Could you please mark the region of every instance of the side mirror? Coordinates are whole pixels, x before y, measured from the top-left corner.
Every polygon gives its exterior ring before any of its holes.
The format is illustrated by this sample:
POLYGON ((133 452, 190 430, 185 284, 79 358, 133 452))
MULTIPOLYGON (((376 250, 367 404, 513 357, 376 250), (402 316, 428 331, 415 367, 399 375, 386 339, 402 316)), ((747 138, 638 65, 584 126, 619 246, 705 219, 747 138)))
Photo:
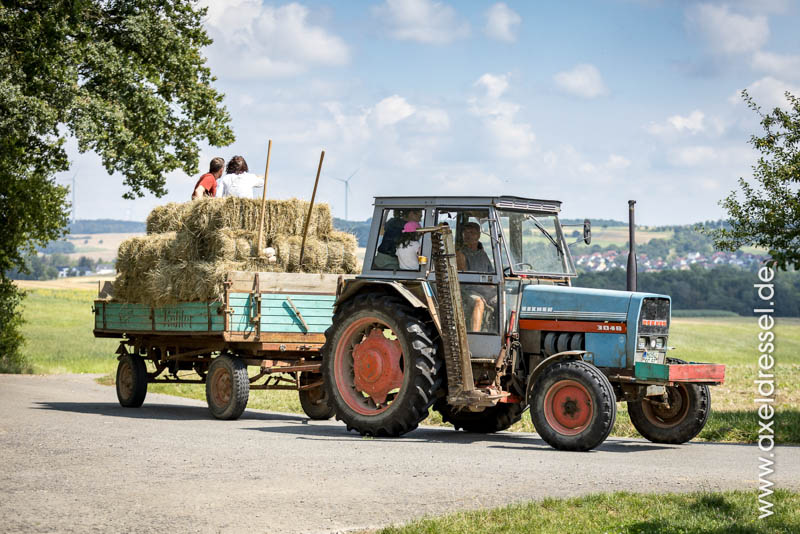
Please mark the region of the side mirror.
POLYGON ((584 243, 588 245, 591 244, 591 223, 589 219, 585 219, 583 225, 583 239, 584 243))

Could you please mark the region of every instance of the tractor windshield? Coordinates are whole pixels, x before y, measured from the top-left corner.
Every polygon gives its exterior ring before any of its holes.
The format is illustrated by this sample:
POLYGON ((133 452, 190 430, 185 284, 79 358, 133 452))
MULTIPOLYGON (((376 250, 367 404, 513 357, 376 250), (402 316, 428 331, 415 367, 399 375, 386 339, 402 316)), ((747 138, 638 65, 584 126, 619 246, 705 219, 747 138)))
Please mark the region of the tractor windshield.
POLYGON ((503 233, 508 254, 503 263, 510 263, 511 270, 516 273, 574 275, 575 271, 556 215, 551 213, 538 213, 498 210, 498 217, 503 233))

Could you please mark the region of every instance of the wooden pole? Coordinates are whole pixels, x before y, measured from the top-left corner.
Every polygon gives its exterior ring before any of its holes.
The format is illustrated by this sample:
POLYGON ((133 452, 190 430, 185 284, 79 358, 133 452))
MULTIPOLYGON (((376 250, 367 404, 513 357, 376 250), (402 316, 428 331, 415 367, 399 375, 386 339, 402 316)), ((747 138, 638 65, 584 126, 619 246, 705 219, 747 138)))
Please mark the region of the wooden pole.
POLYGON ((310 204, 304 227, 299 263, 300 268, 302 265, 304 254, 304 249, 309 225, 314 203, 315 197, 320 175, 325 152, 324 149, 321 153, 320 159, 313 190, 310 204))
POLYGON ((260 215, 259 222, 259 229, 257 245, 257 256, 262 256, 264 247, 263 238, 263 230, 265 218, 266 197, 268 172, 269 168, 272 141, 270 139, 268 143, 268 152, 265 173, 260 215))

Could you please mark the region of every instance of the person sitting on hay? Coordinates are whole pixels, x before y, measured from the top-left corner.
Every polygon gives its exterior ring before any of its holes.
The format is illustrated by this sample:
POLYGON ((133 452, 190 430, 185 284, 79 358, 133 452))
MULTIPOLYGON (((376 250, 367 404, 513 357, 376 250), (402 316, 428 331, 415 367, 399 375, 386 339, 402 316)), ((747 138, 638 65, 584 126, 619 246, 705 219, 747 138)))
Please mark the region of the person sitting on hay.
POLYGON ((254 189, 264 187, 264 179, 254 174, 250 173, 246 162, 243 157, 237 155, 229 160, 226 170, 226 174, 219 182, 217 192, 217 197, 236 196, 234 197, 254 198, 254 189))
POLYGON ((212 197, 216 196, 217 186, 217 181, 223 173, 225 162, 223 158, 219 157, 214 157, 210 163, 209 172, 202 175, 197 182, 191 196, 192 200, 205 197, 212 197))

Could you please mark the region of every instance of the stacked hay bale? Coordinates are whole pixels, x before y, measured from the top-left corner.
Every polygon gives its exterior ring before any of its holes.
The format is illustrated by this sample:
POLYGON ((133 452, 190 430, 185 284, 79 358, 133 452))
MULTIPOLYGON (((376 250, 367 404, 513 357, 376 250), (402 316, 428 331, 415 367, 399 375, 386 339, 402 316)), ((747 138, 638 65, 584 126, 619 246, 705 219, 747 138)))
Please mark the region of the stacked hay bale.
POLYGON ((264 225, 264 246, 275 250, 271 258, 256 250, 261 200, 227 197, 221 199, 209 198, 183 203, 171 203, 155 208, 147 218, 147 235, 126 240, 119 247, 117 263, 118 276, 114 283, 114 298, 119 301, 144 303, 156 306, 183 301, 201 301, 221 298, 226 274, 234 270, 245 271, 335 273, 355 273, 358 268, 355 252, 356 242, 354 235, 333 230, 330 210, 327 204, 316 204, 311 216, 302 265, 300 259, 303 228, 310 203, 296 199, 267 201, 264 225))

